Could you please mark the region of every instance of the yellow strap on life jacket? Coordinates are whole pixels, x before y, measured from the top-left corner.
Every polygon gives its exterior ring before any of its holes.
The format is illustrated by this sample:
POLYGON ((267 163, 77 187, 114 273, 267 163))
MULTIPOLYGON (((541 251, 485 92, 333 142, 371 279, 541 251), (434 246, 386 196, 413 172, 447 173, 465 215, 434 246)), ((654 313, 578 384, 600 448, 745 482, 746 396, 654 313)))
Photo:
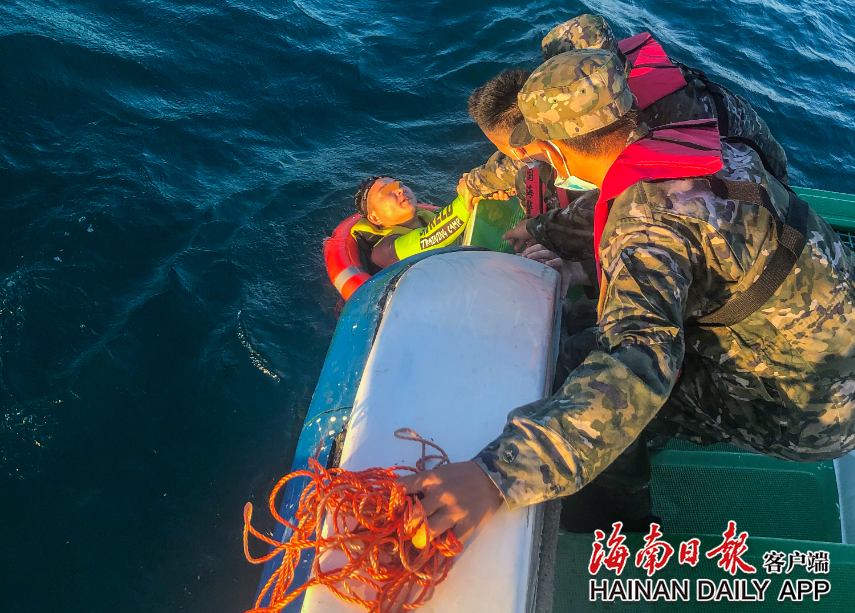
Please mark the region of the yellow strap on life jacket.
POLYGON ((464 233, 466 225, 472 212, 463 198, 459 195, 452 203, 438 212, 432 222, 422 229, 413 231, 395 240, 394 245, 396 256, 401 260, 421 252, 451 245, 464 233))
MULTIPOLYGON (((361 239, 373 247, 381 240, 388 236, 403 235, 413 231, 413 229, 402 226, 393 226, 385 227, 377 226, 370 222, 366 217, 354 224, 350 231, 351 235, 357 240, 361 239)), ((425 227, 434 219, 436 213, 420 208, 417 211, 417 216, 425 227)))

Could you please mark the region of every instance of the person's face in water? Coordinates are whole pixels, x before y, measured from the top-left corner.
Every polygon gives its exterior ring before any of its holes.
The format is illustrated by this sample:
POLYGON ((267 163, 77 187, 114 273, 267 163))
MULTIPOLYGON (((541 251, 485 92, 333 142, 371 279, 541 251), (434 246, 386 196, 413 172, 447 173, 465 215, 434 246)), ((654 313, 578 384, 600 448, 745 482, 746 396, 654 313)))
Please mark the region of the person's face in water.
POLYGON ((367 217, 370 222, 376 225, 385 227, 403 224, 413 219, 417 211, 416 199, 411 189, 402 183, 390 177, 381 177, 369 189, 367 201, 367 217))

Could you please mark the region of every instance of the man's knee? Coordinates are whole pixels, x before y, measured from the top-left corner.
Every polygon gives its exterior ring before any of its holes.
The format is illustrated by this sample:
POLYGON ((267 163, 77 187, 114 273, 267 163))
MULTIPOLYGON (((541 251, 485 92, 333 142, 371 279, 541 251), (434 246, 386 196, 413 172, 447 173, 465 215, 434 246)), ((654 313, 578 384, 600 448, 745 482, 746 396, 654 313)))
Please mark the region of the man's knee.
POLYGON ((569 336, 562 335, 556 369, 554 389, 559 389, 570 373, 582 363, 591 352, 599 348, 598 339, 598 329, 594 327, 589 327, 569 336))
POLYGON ((571 301, 565 301, 562 308, 562 330, 567 336, 571 336, 592 327, 596 327, 598 319, 597 315, 597 305, 596 301, 583 297, 571 301))
POLYGON ((651 474, 649 457, 645 438, 640 436, 611 464, 589 484, 576 493, 562 500, 561 528, 571 532, 591 532, 596 529, 608 531, 614 522, 621 521, 628 532, 644 531, 651 521, 661 522, 651 514, 652 502, 649 486, 651 474))

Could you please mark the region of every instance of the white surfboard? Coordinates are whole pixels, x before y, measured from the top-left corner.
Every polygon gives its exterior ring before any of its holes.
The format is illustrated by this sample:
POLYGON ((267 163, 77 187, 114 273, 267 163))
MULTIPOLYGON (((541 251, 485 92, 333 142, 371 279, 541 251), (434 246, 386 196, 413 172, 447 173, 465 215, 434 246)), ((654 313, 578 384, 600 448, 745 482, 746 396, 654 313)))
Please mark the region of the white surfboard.
MULTIPOLYGON (((409 428, 440 445, 454 462, 470 459, 502 432, 508 411, 549 394, 557 349, 560 277, 555 271, 534 261, 506 254, 464 251, 439 254, 416 263, 402 275, 389 298, 358 390, 341 457, 340 466, 354 471, 376 466, 413 465, 420 456, 420 445, 394 438, 397 428, 409 428)), ((533 608, 539 549, 539 506, 511 510, 503 507, 469 542, 449 574, 428 603, 418 610, 427 613, 525 613, 533 608)), ((303 613, 342 613, 364 611, 361 607, 343 602, 324 587, 308 589, 302 609, 303 613)))

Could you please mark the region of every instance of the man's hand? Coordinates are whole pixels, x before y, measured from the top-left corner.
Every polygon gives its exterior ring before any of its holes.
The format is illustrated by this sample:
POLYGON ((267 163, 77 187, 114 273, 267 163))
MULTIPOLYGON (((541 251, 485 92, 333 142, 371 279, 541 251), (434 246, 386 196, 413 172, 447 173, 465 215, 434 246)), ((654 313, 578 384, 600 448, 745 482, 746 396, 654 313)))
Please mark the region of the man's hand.
POLYGON ((474 204, 484 198, 480 197, 473 197, 466 182, 468 173, 462 174, 462 176, 457 185, 457 192, 460 197, 462 197, 468 209, 472 211, 474 204))
POLYGON ((543 245, 537 243, 526 248, 521 255, 526 258, 536 260, 561 272, 561 268, 564 262, 558 255, 544 247, 543 245))
POLYGON ((509 200, 511 196, 515 195, 515 189, 510 190, 501 190, 494 193, 490 195, 490 199, 497 200, 505 201, 509 200))
POLYGON ((558 255, 539 244, 535 244, 524 250, 522 254, 524 257, 538 261, 557 270, 561 274, 562 280, 562 296, 565 296, 570 286, 591 284, 588 276, 580 263, 562 260, 558 255))
POLYGON ((467 188, 466 180, 469 173, 464 173, 459 181, 457 185, 457 194, 463 196, 464 192, 467 188))
POLYGON ((526 248, 535 244, 535 240, 528 231, 526 227, 527 220, 524 219, 513 228, 507 231, 502 238, 508 241, 510 245, 514 247, 517 252, 523 251, 526 248))
POLYGON ((398 481, 404 488, 407 494, 422 495, 421 502, 427 518, 428 531, 431 538, 451 529, 456 537, 462 542, 466 541, 474 531, 488 520, 504 502, 502 495, 494 483, 474 461, 447 464, 436 469, 402 477, 398 481))

